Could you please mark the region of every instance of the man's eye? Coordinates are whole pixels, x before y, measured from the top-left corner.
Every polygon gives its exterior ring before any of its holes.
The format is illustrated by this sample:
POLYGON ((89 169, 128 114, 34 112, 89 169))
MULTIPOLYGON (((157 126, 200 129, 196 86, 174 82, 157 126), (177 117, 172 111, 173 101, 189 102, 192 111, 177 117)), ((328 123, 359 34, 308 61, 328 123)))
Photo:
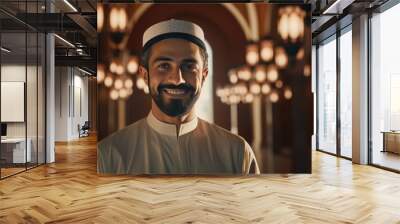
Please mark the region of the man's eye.
POLYGON ((185 64, 182 66, 183 70, 187 71, 191 71, 192 72, 196 70, 198 66, 197 65, 196 63, 188 63, 186 64, 185 64))
POLYGON ((167 63, 162 63, 158 65, 158 69, 164 71, 169 69, 170 67, 171 66, 167 63))

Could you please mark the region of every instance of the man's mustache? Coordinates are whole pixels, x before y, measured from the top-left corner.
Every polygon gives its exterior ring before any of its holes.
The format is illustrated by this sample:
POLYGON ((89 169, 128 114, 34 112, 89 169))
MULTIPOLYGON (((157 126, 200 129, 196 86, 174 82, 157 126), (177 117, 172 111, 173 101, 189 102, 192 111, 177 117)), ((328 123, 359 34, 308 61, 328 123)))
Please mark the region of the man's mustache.
POLYGON ((169 84, 160 84, 158 87, 158 92, 161 93, 163 89, 179 89, 187 91, 195 91, 195 88, 192 86, 188 84, 181 84, 177 85, 169 84))

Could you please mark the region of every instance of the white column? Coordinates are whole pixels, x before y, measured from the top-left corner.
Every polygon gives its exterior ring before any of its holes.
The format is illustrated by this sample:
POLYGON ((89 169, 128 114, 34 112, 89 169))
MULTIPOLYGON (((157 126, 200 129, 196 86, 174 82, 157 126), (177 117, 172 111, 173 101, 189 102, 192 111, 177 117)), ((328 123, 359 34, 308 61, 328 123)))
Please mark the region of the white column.
POLYGON ((368 164, 368 38, 368 15, 361 15, 361 16, 353 20, 352 29, 353 32, 352 37, 352 53, 353 51, 352 59, 353 65, 352 93, 353 97, 352 102, 352 159, 354 163, 363 164, 368 164))
POLYGON ((46 153, 46 163, 51 163, 55 161, 55 147, 54 143, 55 133, 55 57, 54 50, 55 46, 54 41, 54 34, 47 34, 46 37, 46 83, 47 87, 46 92, 46 104, 47 102, 46 111, 46 153))

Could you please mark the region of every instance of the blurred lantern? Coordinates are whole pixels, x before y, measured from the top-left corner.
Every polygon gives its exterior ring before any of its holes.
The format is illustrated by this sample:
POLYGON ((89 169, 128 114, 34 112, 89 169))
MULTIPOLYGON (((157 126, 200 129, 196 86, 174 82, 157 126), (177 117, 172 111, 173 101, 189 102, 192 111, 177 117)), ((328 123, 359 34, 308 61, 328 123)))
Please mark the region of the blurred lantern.
POLYGON ((274 103, 278 102, 279 98, 279 96, 277 92, 275 91, 274 91, 270 93, 269 97, 270 101, 274 103))
POLYGON ((138 57, 134 55, 131 55, 129 58, 129 60, 127 66, 127 71, 131 74, 135 74, 138 70, 139 65, 138 62, 138 57))
POLYGON ((251 82, 250 88, 250 92, 255 95, 260 94, 261 90, 261 88, 259 84, 255 82, 253 82, 252 84, 251 82))
POLYGON ((266 95, 270 93, 271 89, 270 85, 267 83, 265 83, 263 84, 261 89, 262 93, 266 95))
POLYGON ((129 96, 133 94, 133 89, 131 88, 127 88, 128 97, 129 96))
POLYGON ((244 66, 240 68, 239 69, 237 73, 239 79, 246 81, 250 80, 251 76, 251 71, 249 67, 248 66, 244 66))
POLYGON ((251 93, 247 93, 244 98, 243 102, 245 103, 249 103, 253 102, 254 98, 254 97, 251 93))
POLYGON ((128 95, 128 93, 126 89, 125 88, 121 88, 118 92, 120 98, 124 98, 123 99, 127 97, 128 95))
POLYGON ((113 6, 110 12, 109 18, 109 22, 111 33, 111 38, 114 43, 117 44, 121 43, 122 40, 127 27, 127 15, 125 10, 126 9, 117 7, 113 6))
POLYGON ((125 70, 123 65, 121 64, 117 64, 116 68, 115 73, 119 75, 123 75, 123 74, 125 70))
POLYGON ((111 87, 113 83, 113 79, 111 75, 109 73, 109 76, 108 74, 104 80, 104 85, 107 87, 111 87))
POLYGON ((301 49, 297 52, 296 57, 296 59, 299 61, 303 60, 304 58, 305 53, 304 48, 299 48, 301 49))
POLYGON ((287 66, 288 62, 288 57, 283 47, 277 47, 275 53, 275 61, 276 65, 280 68, 285 68, 287 66))
POLYGON ((278 89, 283 87, 283 82, 281 80, 277 80, 275 84, 276 88, 278 88, 278 89))
POLYGON ((278 28, 278 32, 283 40, 285 41, 289 41, 293 43, 300 41, 303 38, 304 34, 304 26, 305 12, 298 6, 287 6, 280 9, 279 10, 278 28))
POLYGON ((309 64, 306 64, 304 67, 304 72, 303 70, 304 76, 309 77, 311 74, 311 69, 309 64))
POLYGON ((284 93, 285 100, 286 99, 288 100, 291 99, 293 94, 292 95, 292 91, 289 87, 285 88, 284 93))
POLYGON ((112 59, 112 60, 109 66, 109 71, 113 73, 116 73, 118 65, 117 66, 117 62, 116 59, 112 59))
POLYGON ((220 87, 217 87, 216 91, 216 95, 219 97, 222 97, 224 94, 224 89, 220 87))
POLYGON ((143 89, 143 91, 146 85, 146 82, 145 81, 142 77, 138 77, 136 81, 136 85, 138 89, 143 89))
POLYGON ((258 63, 259 59, 258 49, 258 45, 256 43, 252 43, 248 45, 246 51, 246 61, 249 65, 253 66, 258 63))
POLYGON ((240 97, 236 95, 230 95, 228 98, 229 104, 236 104, 240 102, 240 97))
POLYGON ((100 64, 98 64, 97 67, 97 82, 99 83, 103 82, 105 77, 105 73, 104 66, 100 64))
POLYGON ((230 83, 234 84, 238 82, 238 77, 234 69, 231 69, 228 73, 230 83))
POLYGON ((110 12, 110 20, 109 18, 110 24, 110 28, 112 32, 125 32, 127 25, 127 17, 125 9, 123 8, 116 7, 112 7, 111 11, 110 12))
POLYGON ((125 88, 130 89, 133 87, 133 83, 132 79, 129 78, 125 80, 124 83, 125 88))
POLYGON ((270 65, 268 68, 267 73, 267 77, 268 81, 273 82, 274 82, 278 79, 279 73, 278 75, 278 71, 275 65, 270 65))
POLYGON ((146 84, 143 89, 144 91, 144 93, 149 94, 149 88, 147 84, 146 84))
POLYGON ((266 62, 270 62, 273 58, 274 54, 274 45, 272 39, 266 38, 260 42, 261 47, 260 52, 261 59, 266 62))
POLYGON ((118 78, 118 79, 115 80, 114 84, 114 88, 117 90, 121 89, 123 86, 123 81, 122 80, 118 78))
POLYGON ((119 96, 119 92, 117 90, 113 89, 110 91, 110 98, 113 100, 117 100, 119 96))
POLYGON ((265 66, 261 65, 257 65, 257 67, 255 69, 255 79, 259 82, 264 82, 266 79, 267 75, 265 70, 265 66))
POLYGON ((103 5, 101 4, 97 4, 97 32, 101 32, 103 27, 104 21, 104 12, 103 5))

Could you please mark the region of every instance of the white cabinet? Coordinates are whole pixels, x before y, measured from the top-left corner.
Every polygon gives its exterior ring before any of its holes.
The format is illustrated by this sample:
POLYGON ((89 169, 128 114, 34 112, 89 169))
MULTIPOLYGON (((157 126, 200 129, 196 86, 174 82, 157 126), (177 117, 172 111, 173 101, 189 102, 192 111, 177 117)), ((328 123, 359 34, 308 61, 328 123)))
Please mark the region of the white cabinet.
POLYGON ((11 153, 12 155, 12 163, 21 163, 30 162, 33 160, 31 159, 32 155, 31 150, 32 146, 32 142, 30 138, 27 138, 27 139, 25 143, 25 138, 9 138, 1 140, 2 150, 3 152, 9 151, 10 158, 6 159, 6 161, 11 162, 11 153), (27 142, 27 146, 25 151, 25 145, 27 142))

